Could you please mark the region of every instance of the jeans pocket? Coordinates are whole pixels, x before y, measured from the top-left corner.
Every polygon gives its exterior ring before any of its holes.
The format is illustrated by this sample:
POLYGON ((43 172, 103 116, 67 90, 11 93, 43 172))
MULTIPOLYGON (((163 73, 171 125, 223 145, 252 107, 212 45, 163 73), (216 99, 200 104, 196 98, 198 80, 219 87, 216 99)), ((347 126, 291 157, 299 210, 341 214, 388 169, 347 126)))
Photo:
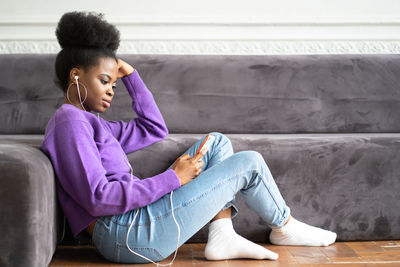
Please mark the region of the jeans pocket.
POLYGON ((151 261, 156 262, 158 262, 164 259, 166 257, 163 257, 157 249, 150 247, 133 247, 129 246, 129 250, 126 244, 121 244, 117 242, 115 248, 114 261, 120 263, 150 263, 151 261), (134 254, 136 253, 140 255, 138 255, 134 254), (132 250, 133 252, 129 251, 132 250))

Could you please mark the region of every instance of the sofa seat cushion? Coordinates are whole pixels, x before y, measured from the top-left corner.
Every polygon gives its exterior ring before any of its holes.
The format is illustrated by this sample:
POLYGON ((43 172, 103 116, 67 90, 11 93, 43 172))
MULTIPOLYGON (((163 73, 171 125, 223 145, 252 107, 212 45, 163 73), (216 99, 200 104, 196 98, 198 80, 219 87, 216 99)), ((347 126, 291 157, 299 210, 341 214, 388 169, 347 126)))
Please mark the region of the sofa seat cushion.
MULTIPOLYGON (((384 133, 380 134, 226 134, 231 140, 235 152, 246 150, 255 150, 262 154, 287 204, 291 207, 293 216, 309 224, 336 231, 340 240, 376 240, 400 238, 400 217, 395 203, 400 203, 400 147, 400 134, 384 133)), ((134 174, 140 177, 150 177, 167 168, 183 153, 203 135, 201 134, 170 134, 167 139, 136 152, 132 153, 128 156, 134 170, 134 174)), ((233 221, 238 232, 249 239, 261 242, 265 241, 266 229, 258 216, 246 206, 239 193, 237 201, 239 214, 233 221)), ((202 242, 207 240, 207 233, 204 228, 190 240, 202 242)))
MULTIPOLYGON (((293 216, 307 223, 338 232, 338 240, 376 240, 400 238, 400 217, 395 203, 400 203, 400 169, 400 134, 393 133, 375 134, 225 134, 230 138, 235 152, 254 149, 262 154, 287 204, 291 207, 293 216)), ((135 175, 142 178, 152 176, 166 169, 204 134, 170 134, 166 139, 128 155, 135 175)), ((268 229, 257 215, 247 207, 239 193, 237 199, 239 214, 233 221, 237 232, 253 241, 262 242, 266 241, 268 229)), ((12 143, 16 141, 39 147, 44 135, 31 135, 11 136, 1 135, 0 141, 12 143)), ((207 238, 206 226, 188 241, 191 242, 205 242, 207 238)), ((66 240, 72 240, 67 231, 66 240)))

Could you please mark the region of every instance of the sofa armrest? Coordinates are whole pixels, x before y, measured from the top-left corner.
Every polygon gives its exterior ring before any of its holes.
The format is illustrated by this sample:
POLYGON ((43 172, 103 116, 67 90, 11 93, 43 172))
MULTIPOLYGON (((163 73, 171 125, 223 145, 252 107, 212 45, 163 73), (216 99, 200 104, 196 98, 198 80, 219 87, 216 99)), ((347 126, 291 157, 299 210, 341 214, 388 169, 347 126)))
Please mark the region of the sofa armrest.
POLYGON ((39 149, 30 145, 9 141, 0 141, 0 234, 2 242, 0 244, 0 266, 47 266, 51 260, 57 245, 61 240, 60 228, 62 217, 56 195, 55 178, 54 171, 51 162, 45 154, 39 149))

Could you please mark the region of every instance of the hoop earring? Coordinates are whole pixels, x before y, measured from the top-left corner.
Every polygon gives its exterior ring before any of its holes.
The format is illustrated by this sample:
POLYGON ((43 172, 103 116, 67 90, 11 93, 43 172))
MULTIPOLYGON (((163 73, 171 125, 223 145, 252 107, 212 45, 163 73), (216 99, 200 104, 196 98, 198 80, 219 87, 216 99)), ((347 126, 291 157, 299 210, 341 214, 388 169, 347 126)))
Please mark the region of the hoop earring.
MULTIPOLYGON (((82 84, 85 89, 86 94, 85 95, 85 99, 81 102, 80 103, 82 107, 86 110, 83 106, 83 104, 82 106, 83 102, 87 99, 87 89, 85 85, 83 83, 79 82, 78 81, 77 86, 79 90, 79 85, 78 83, 82 84)), ((67 89, 67 98, 70 103, 73 104, 71 100, 69 98, 69 89, 71 86, 72 85, 75 83, 71 82, 67 89)), ((80 94, 78 89, 79 98, 80 98, 80 94)))

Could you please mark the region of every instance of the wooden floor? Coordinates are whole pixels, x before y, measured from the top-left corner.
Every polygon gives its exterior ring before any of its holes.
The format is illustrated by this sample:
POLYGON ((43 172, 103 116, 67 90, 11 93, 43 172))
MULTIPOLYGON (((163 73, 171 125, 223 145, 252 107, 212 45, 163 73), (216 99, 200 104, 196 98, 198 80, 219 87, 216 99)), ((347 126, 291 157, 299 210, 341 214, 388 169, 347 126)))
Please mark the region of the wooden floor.
MULTIPOLYGON (((179 248, 176 260, 173 265, 177 267, 184 266, 198 266, 244 267, 281 266, 400 266, 400 241, 370 241, 366 242, 339 242, 327 247, 307 247, 285 246, 276 246, 268 244, 259 244, 279 254, 279 258, 277 261, 265 260, 250 260, 240 259, 220 261, 207 261, 204 257, 204 250, 205 244, 186 244, 179 248)), ((94 247, 90 246, 70 247, 72 246, 59 246, 56 251, 49 266, 155 266, 152 264, 141 264, 137 265, 123 264, 117 264, 107 261, 98 254, 94 247)), ((169 263, 173 256, 172 254, 168 259, 159 263, 169 263)))

